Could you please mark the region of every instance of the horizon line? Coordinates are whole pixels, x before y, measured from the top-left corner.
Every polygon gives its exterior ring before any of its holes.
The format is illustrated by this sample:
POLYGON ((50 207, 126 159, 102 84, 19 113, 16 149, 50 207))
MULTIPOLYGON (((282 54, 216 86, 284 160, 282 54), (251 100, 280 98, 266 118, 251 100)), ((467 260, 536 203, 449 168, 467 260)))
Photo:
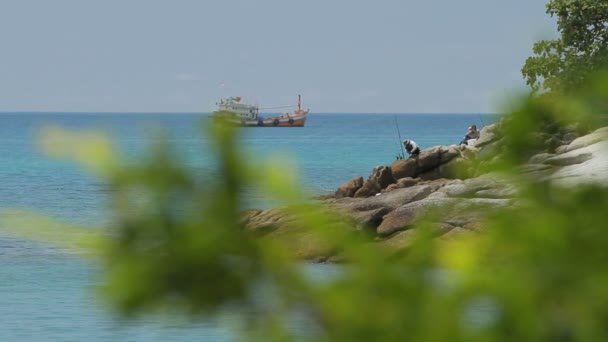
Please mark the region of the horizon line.
MULTIPOLYGON (((213 111, 57 111, 53 110, 35 111, 17 110, 19 111, 0 111, 0 114, 108 114, 112 115, 121 114, 199 114, 211 114, 213 111)), ((394 114, 399 115, 406 114, 427 114, 431 115, 436 114, 458 114, 491 115, 499 115, 505 113, 495 112, 465 112, 461 111, 453 112, 440 112, 436 111, 428 112, 397 112, 393 111, 387 112, 359 112, 337 111, 325 111, 321 112, 311 112, 308 114, 384 114, 394 114)), ((262 112, 262 114, 281 114, 281 112, 262 112)))

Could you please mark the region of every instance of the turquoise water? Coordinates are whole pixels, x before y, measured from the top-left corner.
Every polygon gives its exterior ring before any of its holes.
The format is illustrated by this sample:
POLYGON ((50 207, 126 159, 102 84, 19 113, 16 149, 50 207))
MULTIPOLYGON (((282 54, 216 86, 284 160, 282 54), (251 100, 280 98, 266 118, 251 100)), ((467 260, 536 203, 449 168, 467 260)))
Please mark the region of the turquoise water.
MULTIPOLYGON (((163 127, 182 160, 191 168, 211 171, 213 162, 208 150, 206 137, 201 135, 200 123, 208 120, 206 115, 170 113, 113 114, 95 113, 0 113, 0 208, 29 208, 68 221, 95 226, 102 225, 107 214, 106 201, 107 191, 102 181, 87 174, 77 166, 68 162, 49 159, 42 155, 37 148, 36 137, 41 128, 51 125, 75 129, 98 129, 109 134, 127 160, 140 158, 146 147, 157 138, 158 127, 163 127)), ((224 324, 207 321, 188 323, 156 317, 144 318, 129 322, 117 321, 109 309, 104 307, 95 292, 100 282, 93 264, 52 247, 0 237, 0 341, 111 341, 154 341, 229 340, 232 335, 224 324)), ((322 114, 312 113, 304 128, 245 128, 240 141, 252 158, 262 158, 277 153, 293 158, 305 187, 313 194, 332 193, 338 186, 352 177, 368 175, 376 165, 389 165, 400 151, 397 126, 403 139, 414 139, 422 148, 458 143, 469 125, 476 124, 480 128, 495 121, 497 116, 469 114, 322 114)), ((322 276, 324 266, 311 266, 322 276)), ((255 206, 257 199, 253 198, 249 201, 255 206)))

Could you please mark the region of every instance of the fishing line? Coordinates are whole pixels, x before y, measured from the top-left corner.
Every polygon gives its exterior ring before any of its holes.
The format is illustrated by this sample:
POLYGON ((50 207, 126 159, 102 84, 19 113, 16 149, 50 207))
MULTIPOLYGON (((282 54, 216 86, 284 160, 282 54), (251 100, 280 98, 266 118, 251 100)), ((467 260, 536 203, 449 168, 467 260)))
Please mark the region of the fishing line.
POLYGON ((395 113, 394 116, 396 129, 398 134, 399 144, 401 148, 401 155, 399 155, 398 154, 397 159, 404 159, 405 153, 400 132, 399 126, 397 120, 397 116, 395 113))
POLYGON ((481 113, 478 113, 479 118, 482 125, 482 128, 485 127, 485 124, 482 117, 481 113))

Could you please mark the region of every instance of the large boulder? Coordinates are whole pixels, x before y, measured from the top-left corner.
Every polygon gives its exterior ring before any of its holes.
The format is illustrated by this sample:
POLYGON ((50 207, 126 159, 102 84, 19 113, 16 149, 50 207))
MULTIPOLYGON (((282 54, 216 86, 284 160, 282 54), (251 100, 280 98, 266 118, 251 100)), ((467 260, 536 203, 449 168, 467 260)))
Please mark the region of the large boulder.
POLYGON ((462 156, 460 148, 456 145, 449 146, 435 146, 424 150, 416 157, 403 160, 396 160, 390 167, 393 173, 393 178, 397 181, 403 178, 413 178, 419 176, 426 180, 432 180, 449 176, 447 164, 451 161, 462 156))
POLYGON ((454 158, 444 163, 442 163, 433 168, 418 175, 419 178, 426 181, 430 181, 445 178, 449 179, 457 178, 456 176, 459 168, 461 168, 466 161, 462 158, 454 158))
POLYGON ((567 166, 563 166, 549 176, 548 178, 557 184, 569 186, 584 183, 595 183, 608 185, 608 141, 600 141, 584 147, 575 149, 547 160, 546 163, 564 163, 569 162, 567 166))
POLYGON ((352 212, 347 216, 355 222, 358 229, 362 230, 366 230, 371 233, 375 233, 375 228, 381 223, 383 216, 389 213, 393 209, 386 207, 379 207, 379 208, 363 211, 352 212))
POLYGON ((244 224, 245 230, 260 235, 265 235, 285 226, 288 226, 294 222, 293 217, 283 208, 272 208, 267 210, 253 209, 248 210, 242 213, 241 220, 244 224))
POLYGON ((437 208, 451 204, 456 203, 457 199, 441 198, 434 199, 427 198, 422 200, 413 202, 405 205, 384 216, 382 223, 378 227, 376 231, 379 236, 387 236, 396 232, 409 229, 416 221, 418 217, 431 208, 437 208))
POLYGON ((394 180, 398 180, 402 178, 415 178, 417 174, 417 160, 414 158, 408 158, 410 159, 397 160, 393 162, 390 166, 394 180))
POLYGON ((580 164, 592 158, 592 153, 586 151, 590 148, 584 148, 585 152, 581 153, 583 149, 575 150, 552 157, 547 159, 542 163, 556 166, 566 166, 571 165, 580 164))
POLYGON ((381 193, 380 195, 371 197, 354 200, 336 200, 331 206, 343 212, 352 212, 367 211, 379 208, 389 208, 393 210, 405 204, 423 199, 438 189, 442 186, 441 182, 430 184, 421 184, 406 188, 397 189, 389 192, 381 193))
POLYGON ((376 231, 379 236, 389 236, 399 231, 411 229, 421 216, 427 214, 436 215, 429 217, 438 231, 438 233, 445 233, 446 226, 461 226, 473 225, 478 222, 485 211, 507 206, 511 203, 511 199, 475 198, 453 198, 438 196, 430 196, 425 199, 407 204, 395 210, 384 216, 382 222, 378 227, 376 231))
POLYGON ((590 134, 580 137, 572 141, 570 144, 561 146, 556 149, 556 154, 561 154, 566 153, 571 151, 589 146, 598 142, 608 140, 608 127, 605 127, 598 129, 590 134))
POLYGON ((477 153, 477 157, 483 160, 487 160, 491 159, 496 156, 497 156, 501 153, 501 149, 503 144, 503 140, 501 139, 502 140, 498 140, 486 143, 483 147, 478 147, 477 153))
POLYGON ((336 251, 333 249, 332 244, 327 241, 313 229, 304 225, 301 215, 305 215, 305 213, 294 214, 293 208, 285 207, 274 208, 261 211, 257 210, 247 211, 244 214, 244 227, 246 232, 253 233, 261 239, 284 245, 297 260, 308 260, 314 262, 321 262, 325 261, 329 258, 336 255, 336 251))
POLYGON ((482 147, 493 142, 497 140, 497 136, 495 132, 497 127, 497 124, 491 124, 493 125, 484 126, 480 132, 480 137, 475 142, 474 146, 477 147, 482 147))
POLYGON ((442 164, 445 164, 457 158, 462 157, 461 150, 460 146, 456 145, 452 145, 448 146, 442 146, 441 152, 442 156, 441 155, 442 164))
POLYGON ((513 185, 509 184, 498 176, 491 174, 487 174, 479 177, 462 180, 454 180, 446 184, 441 188, 440 192, 445 193, 448 197, 455 198, 469 198, 473 197, 484 198, 506 198, 513 197, 515 193, 515 189, 513 185))
POLYGON ((424 173, 429 171, 441 165, 442 161, 442 146, 436 146, 429 148, 422 151, 417 159, 417 173, 416 175, 424 173))
POLYGON ((416 178, 406 177, 398 180, 397 181, 397 182, 390 185, 385 189, 384 188, 383 192, 388 192, 397 189, 405 188, 413 186, 419 183, 420 182, 420 178, 416 178))
POLYGON ((353 197, 355 194, 364 184, 363 177, 356 177, 346 182, 339 187, 336 191, 334 197, 337 198, 349 197, 353 197))
POLYGON ((539 153, 541 154, 537 154, 531 157, 528 161, 529 164, 537 164, 542 163, 546 160, 550 158, 555 156, 555 154, 547 153, 539 153))
POLYGON ((393 251, 396 253, 406 251, 408 247, 410 247, 415 240, 416 236, 416 230, 407 230, 405 231, 401 231, 396 233, 389 239, 383 239, 377 242, 381 246, 393 251))
POLYGON ((394 182, 393 176, 390 167, 382 166, 377 166, 372 172, 361 188, 355 192, 354 197, 360 198, 361 197, 368 197, 373 196, 381 192, 385 188, 394 182))

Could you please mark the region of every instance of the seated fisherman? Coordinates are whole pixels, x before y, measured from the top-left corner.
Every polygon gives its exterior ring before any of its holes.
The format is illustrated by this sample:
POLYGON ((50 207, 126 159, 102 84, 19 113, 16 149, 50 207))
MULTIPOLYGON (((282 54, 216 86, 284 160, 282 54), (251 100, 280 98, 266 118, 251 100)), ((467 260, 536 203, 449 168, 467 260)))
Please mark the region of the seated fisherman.
POLYGON ((473 139, 478 139, 480 135, 478 130, 477 129, 476 125, 471 125, 470 127, 469 125, 467 132, 460 143, 460 145, 467 145, 468 140, 473 139))
POLYGON ((420 153, 420 149, 416 142, 412 140, 405 140, 404 139, 403 144, 407 153, 410 154, 410 158, 415 157, 417 157, 420 153))

